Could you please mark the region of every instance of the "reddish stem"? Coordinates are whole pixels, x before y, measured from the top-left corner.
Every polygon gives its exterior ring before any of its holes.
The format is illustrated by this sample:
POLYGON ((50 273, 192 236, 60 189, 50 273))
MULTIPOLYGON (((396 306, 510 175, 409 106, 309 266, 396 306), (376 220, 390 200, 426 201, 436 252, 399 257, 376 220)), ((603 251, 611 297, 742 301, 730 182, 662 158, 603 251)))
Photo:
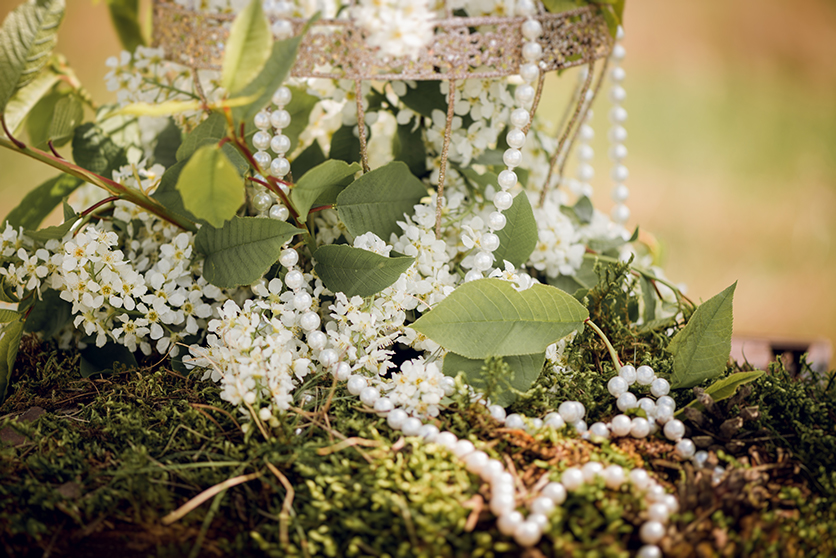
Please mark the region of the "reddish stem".
POLYGON ((6 135, 9 139, 11 141, 21 150, 26 149, 26 145, 22 142, 16 139, 12 134, 8 128, 6 123, 4 115, 0 112, 0 123, 2 123, 2 127, 6 135))
POLYGON ((107 204, 120 199, 120 196, 111 196, 97 202, 88 208, 84 210, 81 214, 82 217, 85 217, 100 207, 107 204))
POLYGON ((48 145, 50 149, 50 150, 55 156, 59 158, 64 159, 56 150, 53 144, 53 143, 52 139, 48 140, 48 145))
POLYGON ((325 205, 319 206, 314 207, 309 210, 309 213, 313 213, 327 209, 330 209, 334 207, 333 204, 329 204, 325 205))

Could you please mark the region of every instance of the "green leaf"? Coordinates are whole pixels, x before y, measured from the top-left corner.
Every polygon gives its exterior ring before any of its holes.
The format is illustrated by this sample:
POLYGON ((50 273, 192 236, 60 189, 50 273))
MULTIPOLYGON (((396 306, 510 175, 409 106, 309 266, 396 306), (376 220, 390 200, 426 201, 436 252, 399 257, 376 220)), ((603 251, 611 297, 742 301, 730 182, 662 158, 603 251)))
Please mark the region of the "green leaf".
POLYGON ((354 176, 360 169, 360 165, 356 163, 349 164, 339 160, 329 160, 311 169, 301 177, 291 191, 291 200, 300 216, 302 222, 306 219, 308 212, 315 202, 323 204, 333 204, 336 200, 339 193, 354 180, 354 176))
POLYGON ((32 109, 25 122, 25 127, 31 144, 41 149, 47 146, 49 128, 51 124, 56 105, 65 95, 57 90, 53 91, 42 97, 32 109))
POLYGON ((23 332, 23 328, 24 324, 23 320, 17 320, 4 324, 0 329, 0 403, 4 402, 6 395, 8 386, 10 382, 20 343, 23 332))
POLYGON ((0 323, 4 324, 12 322, 19 319, 22 315, 18 312, 10 309, 0 308, 0 323))
POLYGON ((237 15, 233 23, 225 48, 222 65, 221 84, 229 93, 236 93, 253 81, 265 65, 270 56, 273 39, 269 23, 263 12, 261 0, 251 0, 248 6, 237 15))
POLYGON ((37 230, 25 230, 26 236, 36 241, 36 242, 45 243, 49 240, 61 240, 69 233, 72 227, 78 219, 78 215, 75 215, 71 218, 65 219, 64 223, 60 225, 52 226, 37 230))
POLYGON ((378 293, 395 282, 414 262, 414 258, 405 256, 390 258, 359 248, 343 245, 326 245, 319 248, 314 255, 316 272, 327 288, 333 292, 343 292, 347 297, 358 296, 365 297, 378 293))
POLYGON ((318 141, 315 140, 294 159, 291 163, 291 171, 293 176, 298 180, 302 178, 309 170, 326 161, 327 159, 318 141))
POLYGON ((84 116, 84 109, 81 101, 75 94, 69 94, 61 97, 56 103, 47 132, 47 141, 53 141, 54 145, 59 147, 67 143, 73 136, 74 130, 82 123, 84 116))
MULTIPOLYGON (((208 145, 217 144, 227 135, 227 123, 225 117, 219 113, 213 113, 184 138, 176 153, 176 161, 182 161, 187 160, 200 148, 208 145)), ((239 174, 243 174, 249 167, 248 162, 232 144, 226 143, 222 148, 224 153, 237 169, 239 174)))
POLYGON ((139 0, 107 0, 111 20, 121 43, 124 49, 130 52, 134 52, 137 46, 144 46, 146 43, 142 33, 139 21, 139 0))
POLYGON ((445 95, 440 91, 439 82, 435 81, 417 81, 415 88, 407 86, 406 94, 398 98, 410 109, 425 117, 432 117, 433 110, 440 110, 446 114, 447 110, 447 101, 445 95))
MULTIPOLYGON (((711 396, 715 402, 730 398, 734 395, 739 387, 752 382, 763 376, 766 372, 759 370, 749 371, 738 372, 718 380, 705 389, 705 393, 711 396)), ((699 410, 703 410, 704 406, 695 399, 686 406, 693 407, 699 410)), ((679 412, 683 411, 680 408, 679 412)))
POLYGON ((623 25, 623 15, 625 7, 626 0, 615 0, 612 4, 613 10, 616 17, 620 25, 623 25))
POLYGON ((53 289, 48 289, 42 292, 41 299, 35 301, 28 315, 25 327, 25 332, 39 332, 44 339, 50 339, 66 325, 70 323, 72 316, 72 304, 60 298, 60 293, 53 289))
POLYGON ((618 27, 620 23, 620 19, 616 15, 611 6, 600 6, 600 12, 604 18, 611 36, 615 37, 617 34, 618 27))
POLYGON ((548 284, 559 288, 570 294, 574 293, 579 289, 591 289, 598 284, 598 277, 594 270, 594 267, 597 260, 585 258, 576 274, 572 276, 561 275, 557 277, 547 277, 548 284))
POLYGON ((66 174, 62 174, 47 181, 28 193, 16 208, 12 210, 5 219, 15 228, 22 227, 26 229, 36 229, 52 210, 60 203, 62 199, 69 195, 83 183, 80 179, 66 174))
POLYGON ((14 133, 18 132, 25 119, 42 99, 51 92, 60 79, 60 74, 50 67, 46 67, 30 83, 18 90, 6 105, 5 116, 7 127, 14 133))
POLYGON ((206 221, 195 217, 192 213, 185 209, 181 195, 176 186, 183 168, 189 161, 181 161, 176 163, 165 171, 157 188, 150 196, 158 201, 169 211, 177 214, 188 219, 206 225, 206 221))
POLYGON ((398 125, 396 134, 393 138, 393 152, 394 160, 402 161, 406 163, 412 173, 419 177, 425 175, 427 171, 426 162, 426 147, 423 137, 423 131, 421 126, 414 126, 411 122, 405 125, 398 125))
POLYGON ((275 92, 283 83, 287 77, 295 61, 304 33, 291 38, 273 43, 271 51, 260 73, 241 91, 240 96, 247 96, 259 95, 256 101, 244 106, 233 109, 233 115, 236 121, 250 124, 257 113, 266 106, 275 92))
POLYGON ((242 285, 248 285, 263 276, 278 259, 283 245, 295 235, 303 231, 284 222, 271 219, 235 217, 219 229, 204 226, 198 232, 195 239, 195 248, 206 256, 203 268, 203 274, 207 281, 221 288, 229 288, 242 285))
POLYGON ((496 187, 498 178, 496 173, 487 172, 480 174, 471 168, 464 168, 456 167, 459 172, 478 190, 482 193, 489 186, 496 187))
POLYGON ((644 304, 643 319, 645 324, 653 322, 656 318, 656 298, 655 291, 649 279, 645 275, 640 275, 640 281, 642 293, 642 297, 644 304))
POLYGON ((100 127, 92 123, 87 123, 76 128, 72 142, 72 151, 75 162, 82 167, 101 176, 110 178, 113 171, 128 163, 126 151, 115 143, 100 127))
POLYGON ((698 384, 705 380, 719 376, 724 370, 730 354, 733 325, 733 297, 736 286, 736 282, 722 292, 700 305, 682 330, 674 336, 666 350, 674 355, 673 372, 671 379, 671 388, 687 388, 698 384))
POLYGON ((354 135, 353 126, 342 126, 332 134, 329 156, 332 159, 336 159, 351 163, 352 162, 358 162, 360 158, 361 145, 358 137, 354 135))
POLYGON ((0 30, 0 115, 4 112, 7 104, 14 94, 33 80, 50 59, 50 55, 57 41, 57 31, 64 14, 64 0, 31 0, 19 6, 6 17, 0 30))
POLYGON ((133 353, 127 347, 112 342, 108 342, 102 347, 97 347, 92 345, 80 350, 81 357, 80 362, 80 373, 85 379, 97 374, 112 372, 117 364, 121 364, 133 368, 137 367, 138 363, 133 353))
POLYGON ((404 221, 404 214, 412 214, 414 205, 427 195, 427 187, 411 173, 404 162, 394 161, 384 166, 364 174, 341 192, 337 198, 337 210, 340 218, 350 233, 355 237, 370 231, 385 241, 389 240, 391 234, 402 232, 396 221, 404 221))
MULTIPOLYGON (((515 390, 522 393, 528 391, 541 374, 545 360, 545 352, 527 355, 509 355, 501 358, 509 366, 513 374, 512 378, 507 378, 509 386, 515 390)), ((480 390, 484 390, 487 382, 484 376, 485 370, 485 359, 469 359, 450 351, 444 357, 443 366, 443 373, 448 376, 454 377, 460 372, 464 372, 468 384, 480 390)), ((491 393, 491 399, 492 403, 505 407, 513 403, 518 397, 516 393, 510 389, 500 389, 506 386, 498 385, 499 390, 491 393)))
POLYGON ((220 227, 227 221, 235 216, 238 210, 245 202, 244 184, 239 174, 220 147, 216 144, 203 146, 195 152, 180 172, 176 187, 183 199, 184 207, 196 217, 205 220, 214 227, 220 227))
POLYGON ((19 302, 19 299, 16 294, 15 288, 7 284, 4 277, 0 275, 0 301, 14 304, 19 302))
POLYGON ((538 229, 530 203, 525 192, 521 192, 514 199, 512 206, 504 212, 507 220, 505 227, 496 233, 500 240, 500 246, 494 253, 496 264, 500 269, 504 269, 503 260, 507 260, 515 266, 519 267, 528 261, 538 242, 538 229))
POLYGON ((575 0, 544 0, 543 4, 547 11, 554 13, 558 13, 575 9, 582 6, 575 0))
POLYGON ((591 222, 594 210, 591 200, 586 196, 581 196, 573 207, 574 213, 578 219, 582 224, 588 224, 591 222))
POLYGON ((588 318, 588 311, 570 295, 554 287, 537 284, 526 290, 519 292, 508 282, 497 279, 482 279, 463 284, 410 326, 448 350, 473 359, 483 359, 493 356, 524 355, 544 352, 549 345, 583 327, 584 320, 588 318))
POLYGON ((182 132, 173 119, 168 119, 168 124, 157 137, 157 141, 153 153, 154 164, 160 164, 167 169, 177 163, 176 153, 183 141, 182 132))

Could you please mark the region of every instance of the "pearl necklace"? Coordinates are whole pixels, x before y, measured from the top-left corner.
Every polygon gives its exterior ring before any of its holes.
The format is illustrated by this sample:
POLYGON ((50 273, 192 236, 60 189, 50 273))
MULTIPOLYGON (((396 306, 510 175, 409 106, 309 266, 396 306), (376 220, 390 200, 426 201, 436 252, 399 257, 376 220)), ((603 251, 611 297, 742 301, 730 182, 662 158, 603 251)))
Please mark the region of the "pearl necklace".
MULTIPOLYGON (((253 145, 258 151, 252 156, 261 169, 269 169, 270 174, 277 178, 284 178, 290 171, 290 164, 286 157, 291 145, 291 140, 281 132, 290 125, 291 116, 285 108, 292 98, 292 94, 289 88, 282 86, 277 89, 271 99, 276 108, 269 112, 265 110, 258 112, 254 119, 254 124, 259 131, 253 135, 253 145), (268 148, 276 154, 275 158, 267 152, 268 148)), ((254 188, 255 193, 251 200, 251 204, 259 215, 264 216, 265 212, 271 218, 286 221, 289 215, 289 209, 280 203, 276 203, 275 195, 262 186, 257 184, 254 188)), ((287 187, 280 183, 283 190, 287 192, 287 187)))
POLYGON ((611 171, 611 177, 614 183, 611 193, 611 198, 616 204, 611 211, 611 217, 614 222, 623 225, 629 220, 631 210, 623 203, 629 198, 629 190, 624 183, 629 176, 629 172, 623 161, 627 154, 627 149, 624 144, 627 137, 627 133, 623 125, 627 118, 627 111, 623 108, 622 104, 626 97, 626 93, 621 84, 625 77, 625 71, 620 65, 625 55, 625 49, 621 44, 624 34, 623 29, 619 28, 616 43, 613 48, 610 58, 611 67, 609 74, 612 84, 610 88, 609 96, 612 106, 609 115, 612 126, 609 131, 608 138, 610 142, 609 157, 613 164, 611 171))

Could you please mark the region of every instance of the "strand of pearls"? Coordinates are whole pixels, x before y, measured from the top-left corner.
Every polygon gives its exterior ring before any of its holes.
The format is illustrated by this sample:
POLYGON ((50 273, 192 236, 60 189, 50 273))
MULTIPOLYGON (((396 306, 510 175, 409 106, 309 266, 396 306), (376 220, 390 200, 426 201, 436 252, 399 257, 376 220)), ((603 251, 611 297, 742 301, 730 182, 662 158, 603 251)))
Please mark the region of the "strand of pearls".
POLYGON ((523 23, 521 29, 523 37, 522 54, 527 63, 521 65, 519 75, 523 83, 517 86, 514 93, 515 99, 519 106, 511 112, 509 130, 506 136, 508 147, 502 156, 506 168, 499 173, 497 181, 500 191, 494 195, 493 202, 496 209, 488 217, 488 232, 481 235, 480 242, 481 250, 475 254, 472 268, 465 276, 465 282, 482 278, 484 273, 494 267, 494 257, 491 253, 499 248, 500 240, 496 233, 505 227, 507 220, 502 212, 513 206, 513 195, 509 192, 519 181, 514 169, 522 163, 521 150, 526 140, 525 129, 531 118, 530 109, 536 94, 534 83, 538 80, 540 73, 539 63, 543 55, 543 49, 537 40, 542 36, 543 30, 541 24, 533 17, 537 11, 537 7, 533 0, 517 0, 515 8, 516 14, 528 18, 523 23))
POLYGON ((621 85, 626 75, 621 63, 625 55, 625 50, 621 43, 624 35, 623 28, 619 27, 615 44, 610 59, 611 67, 609 75, 612 84, 610 88, 609 95, 612 106, 609 115, 612 126, 609 131, 608 138, 610 143, 609 157, 613 164, 611 175, 614 185, 611 192, 611 197, 616 204, 611 211, 611 217, 614 222, 622 225, 628 221, 630 216, 630 211, 624 202, 629 198, 629 190, 624 183, 630 174, 623 162, 627 155, 627 149, 624 144, 628 134, 623 126, 627 118, 627 112, 622 105, 627 93, 621 85))
MULTIPOLYGON (((291 145, 290 139, 281 131, 288 127, 291 121, 291 116, 285 108, 291 101, 292 94, 289 88, 282 86, 277 89, 272 98, 272 102, 275 107, 272 111, 263 110, 256 114, 254 123, 258 130, 253 137, 253 144, 257 151, 253 157, 261 169, 269 169, 270 174, 277 178, 284 178, 290 171, 290 164, 286 157, 291 145), (274 157, 268 152, 268 148, 277 156, 274 157)), ((260 215, 266 214, 271 218, 286 221, 289 215, 289 211, 282 203, 277 203, 274 195, 258 184, 254 189, 255 193, 252 198, 251 203, 253 208, 260 215)), ((285 191, 287 187, 281 186, 285 191)))

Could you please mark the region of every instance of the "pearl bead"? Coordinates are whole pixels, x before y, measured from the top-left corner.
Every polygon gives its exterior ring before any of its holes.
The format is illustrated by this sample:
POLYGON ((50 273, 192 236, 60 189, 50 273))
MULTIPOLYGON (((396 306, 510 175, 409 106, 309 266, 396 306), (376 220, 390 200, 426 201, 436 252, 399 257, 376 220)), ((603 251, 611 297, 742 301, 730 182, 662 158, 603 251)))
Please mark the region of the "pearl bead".
POLYGON ((419 429, 417 435, 423 438, 427 442, 432 443, 436 438, 439 432, 439 430, 435 425, 431 424, 423 424, 419 429))
POLYGON ((289 210, 284 205, 280 204, 276 204, 269 208, 268 214, 270 218, 282 221, 286 221, 289 216, 289 210))
POLYGON ((613 48, 611 55, 612 60, 617 61, 621 61, 625 57, 626 51, 624 47, 620 44, 616 44, 613 48))
POLYGON ((446 431, 439 433, 436 437, 435 443, 436 443, 451 450, 452 448, 458 440, 458 439, 454 433, 446 431))
POLYGON ((632 437, 637 438, 644 438, 648 436, 649 432, 649 424, 648 420, 642 417, 634 417, 632 421, 632 425, 630 433, 632 437))
POLYGON ((408 417, 403 423, 401 427, 402 432, 406 436, 417 436, 422 425, 421 420, 415 417, 408 417))
POLYGON ((709 453, 705 450, 701 450, 696 452, 693 458, 694 463, 699 468, 703 467, 707 461, 709 457, 709 453))
POLYGON ((518 525, 522 523, 524 519, 521 513, 515 510, 508 513, 501 515, 498 520, 497 523, 498 528, 501 533, 507 536, 512 536, 514 533, 518 525))
POLYGON ((260 111, 255 115, 254 119, 254 123, 257 128, 261 130, 265 130, 271 126, 270 119, 270 115, 265 111, 260 111))
POLYGON ((474 451, 464 458, 466 468, 473 474, 479 475, 484 467, 486 466, 490 458, 484 451, 474 451))
POLYGON ((258 212, 263 212, 269 208, 273 201, 270 195, 265 192, 261 192, 252 197, 252 205, 254 209, 258 212))
POLYGON ((647 397, 644 397, 638 400, 637 405, 640 409, 644 410, 648 418, 651 418, 655 413, 656 404, 653 400, 647 397))
POLYGON ((489 459, 488 463, 482 468, 481 475, 484 480, 489 482, 496 476, 504 472, 504 467, 502 463, 495 459, 489 459))
POLYGON ((305 283, 304 276, 300 271, 296 270, 288 271, 285 277, 285 283, 287 287, 294 290, 302 287, 305 283))
POLYGON ((668 395, 664 395, 657 398, 657 406, 661 406, 663 405, 671 407, 674 411, 676 407, 676 403, 674 399, 668 395))
POLYGON ((522 50, 522 54, 524 59, 530 62, 535 62, 541 59, 543 55, 543 48, 539 43, 534 41, 524 43, 522 50))
POLYGON ((540 531, 545 531, 549 526, 549 520, 547 516, 543 514, 537 513, 533 513, 527 517, 527 521, 535 524, 542 530, 540 531))
POLYGON ((679 510, 679 502, 675 495, 670 494, 666 494, 661 502, 666 506, 670 514, 676 514, 679 510))
POLYGON ((542 491, 542 495, 552 500, 557 505, 561 505, 566 501, 567 495, 566 488, 561 483, 551 482, 546 485, 542 491))
POLYGON ((626 73, 622 66, 614 66, 610 71, 610 78, 612 82, 618 83, 622 82, 626 78, 626 73))
POLYGON ((492 491, 501 491, 503 487, 512 493, 515 491, 514 484, 514 477, 509 473, 504 471, 496 476, 492 479, 492 491))
POLYGON ((627 156, 628 152, 627 148, 622 144, 616 143, 609 149, 608 154, 610 159, 614 162, 619 162, 627 156))
POLYGON ((610 424, 612 432, 615 436, 622 437, 627 436, 630 432, 632 428, 632 419, 626 415, 620 414, 613 417, 610 424))
POLYGON ((657 401, 656 408, 656 421, 660 424, 667 424, 673 417, 673 409, 666 405, 659 405, 657 401))
POLYGON ((513 148, 509 148, 504 152, 503 157, 503 161, 505 165, 511 168, 517 167, 521 164, 522 160, 522 153, 517 149, 513 148))
POLYGON ((650 485, 651 479, 648 473, 643 469, 633 469, 628 474, 630 481, 637 489, 642 491, 647 489, 650 485))
POLYGON ((590 164, 586 163, 580 163, 577 168, 576 175, 579 180, 583 182, 589 182, 593 179, 594 175, 594 168, 590 164))
POLYGON ((594 461, 590 461, 583 465, 581 469, 583 476, 584 481, 588 483, 592 483, 597 476, 601 475, 604 469, 603 465, 599 462, 594 461))
POLYGON ((610 394, 615 397, 618 397, 628 391, 629 387, 628 383, 621 376, 615 376, 609 380, 607 384, 607 388, 610 394))
POLYGON ((516 506, 516 501, 513 494, 505 493, 500 493, 492 496, 489 506, 490 509, 495 515, 500 516, 513 511, 516 506))
POLYGON ((440 385, 444 392, 445 396, 451 396, 455 393, 456 387, 455 379, 451 377, 445 376, 440 381, 440 385))
POLYGON ((348 363, 344 362, 340 362, 334 374, 337 380, 342 381, 347 381, 351 375, 351 367, 348 363))
POLYGON ((610 91, 609 98, 612 103, 619 103, 623 102, 626 98, 626 92, 622 86, 618 85, 614 85, 610 91))
POLYGON ((517 128, 521 129, 528 125, 530 121, 530 112, 522 108, 518 108, 511 112, 510 119, 511 125, 517 128))
POLYGON ((578 148, 577 156, 579 160, 584 161, 589 161, 593 159, 594 155, 594 149, 590 145, 586 144, 580 144, 578 148))
POLYGON ((496 420, 501 423, 505 422, 506 415, 506 411, 502 406, 498 405, 491 405, 487 408, 492 418, 496 420))
POLYGON ((540 37, 543 31, 542 26, 538 20, 532 19, 527 19, 522 25, 521 29, 524 37, 529 40, 534 40, 540 37))
POLYGON ((292 98, 292 94, 290 89, 285 86, 280 86, 272 96, 272 102, 277 106, 281 107, 289 104, 292 98))
POLYGON ((540 71, 539 67, 534 63, 526 63, 520 66, 520 75, 523 80, 527 83, 532 83, 538 79, 540 71))
POLYGON ((539 541, 542 534, 541 527, 535 523, 527 520, 517 525, 514 530, 514 539, 520 546, 529 547, 536 545, 539 541))
POLYGON ((623 202, 627 200, 629 196, 629 189, 623 184, 616 184, 613 188, 611 193, 611 197, 614 202, 619 203, 623 202))
POLYGON ((273 159, 270 165, 270 171, 271 175, 276 177, 281 178, 288 174, 290 170, 290 164, 286 158, 282 157, 278 157, 273 159))
POLYGON ((584 476, 581 470, 576 467, 571 467, 566 469, 561 476, 561 484, 569 491, 575 491, 584 483, 584 476))
POLYGON ((663 555, 661 550, 658 546, 654 545, 643 545, 637 553, 636 558, 662 558, 663 555))
POLYGON ((495 251, 499 248, 500 244, 500 238, 496 234, 490 233, 483 233, 480 242, 483 249, 489 252, 495 251))
POLYGON ((360 392, 359 397, 361 401, 365 404, 369 406, 373 406, 380 396, 379 390, 374 387, 364 387, 360 392))
POLYGON ((582 410, 576 406, 574 401, 563 401, 558 408, 558 412, 561 417, 567 423, 575 423, 583 417, 582 410))
POLYGON ((627 110, 620 106, 615 106, 610 110, 609 114, 609 118, 612 124, 623 124, 627 120, 628 116, 627 110))
POLYGON ((669 509, 665 504, 661 503, 652 503, 648 508, 648 518, 653 521, 656 521, 662 523, 667 523, 669 516, 669 509))
POLYGON ((546 415, 544 419, 544 425, 548 426, 557 430, 564 428, 565 424, 564 420, 559 413, 551 412, 546 415))
POLYGON ((304 330, 309 331, 313 330, 318 328, 321 322, 319 315, 315 312, 310 311, 303 314, 299 320, 299 324, 304 330))
POLYGON ((286 135, 282 134, 278 134, 272 138, 270 142, 270 146, 271 150, 280 155, 285 154, 290 148, 291 144, 290 140, 286 135))
POLYGON ((664 525, 656 521, 648 521, 643 524, 639 532, 642 542, 650 544, 654 544, 660 541, 664 537, 665 531, 664 525))
POLYGON ((472 269, 466 273, 464 278, 464 282, 469 282, 483 278, 482 272, 474 269, 472 269))
POLYGON ((518 178, 515 172, 509 169, 505 169, 499 173, 498 178, 498 183, 502 190, 507 190, 515 186, 517 182, 518 178))
POLYGON ((589 427, 589 431, 590 435, 594 438, 605 439, 609 439, 610 433, 605 423, 601 422, 596 422, 589 427))
POLYGON ((541 496, 534 499, 531 504, 531 510, 533 513, 546 515, 547 516, 552 513, 555 507, 555 502, 551 499, 545 496, 541 496))
POLYGON ((294 300, 294 306, 296 310, 305 310, 311 307, 312 302, 312 298, 310 294, 304 291, 303 291, 295 295, 294 300))
POLYGON ((626 481, 626 475, 623 468, 617 465, 611 465, 604 469, 601 476, 603 477, 606 486, 611 489, 617 489, 626 481))
MULTIPOLYGON (((505 141, 507 141, 509 146, 515 148, 513 149, 518 149, 525 145, 525 133, 518 128, 511 128, 505 136, 505 141)), ((526 86, 520 86, 523 87, 528 87, 526 86)))
POLYGON ((579 136, 581 141, 588 142, 594 139, 595 133, 593 128, 586 124, 583 124, 580 129, 579 136))
POLYGON ((533 0, 518 0, 515 7, 516 15, 521 16, 533 16, 536 12, 536 5, 533 0))
POLYGON ((462 458, 476 450, 473 443, 465 439, 463 439, 458 441, 452 449, 453 454, 457 457, 462 458))
POLYGON ((324 348, 327 344, 328 340, 328 336, 324 332, 317 330, 307 333, 307 342, 309 347, 314 350, 320 350, 324 348))
MULTIPOLYGON (((279 261, 282 266, 286 268, 290 268, 298 263, 299 257, 296 249, 289 248, 282 251, 280 255, 279 261)), ((301 286, 301 283, 293 286, 287 285, 291 288, 297 288, 301 286)), ((298 273, 301 277, 301 272, 296 271, 295 273, 298 273)), ((293 273, 293 270, 287 274, 293 273)), ((285 281, 287 284, 287 277, 285 281)))
POLYGON ((686 438, 682 438, 676 445, 676 453, 681 457, 686 458, 690 458, 694 456, 696 450, 695 445, 692 440, 686 438))
POLYGON ((389 412, 387 416, 387 422, 392 429, 396 430, 400 429, 405 421, 407 420, 408 416, 404 410, 396 408, 389 412))
MULTIPOLYGON (((519 104, 524 106, 532 102, 534 98, 535 94, 535 89, 531 85, 527 84, 518 85, 515 91, 515 99, 519 104)), ((530 44, 537 44, 535 43, 527 43, 530 44)))
POLYGON ((521 415, 514 413, 515 414, 508 415, 505 420, 505 427, 513 429, 525 429, 525 423, 521 415))
POLYGON ((253 136, 253 143, 254 147, 258 150, 266 150, 270 143, 271 138, 270 134, 264 131, 257 131, 253 136))
POLYGON ((502 210, 506 210, 510 208, 513 204, 513 195, 508 192, 504 191, 496 192, 493 202, 497 209, 502 210))
POLYGON ((543 427, 543 419, 533 418, 528 420, 530 427, 526 429, 530 432, 542 429, 543 427))
POLYGON ((260 169, 265 169, 269 167, 271 162, 272 158, 268 152, 264 151, 258 151, 252 156, 260 169))
POLYGON ((611 142, 616 143, 623 143, 627 138, 627 132, 625 128, 621 126, 613 126, 608 133, 608 138, 611 142))
POLYGON ((287 110, 280 109, 278 110, 274 110, 270 115, 270 121, 273 127, 279 130, 286 128, 290 124, 291 120, 291 116, 287 110))
POLYGON ((628 385, 632 385, 636 382, 637 376, 636 369, 631 365, 625 365, 620 368, 619 372, 619 376, 626 380, 628 385))
POLYGON ((655 397, 660 397, 666 395, 670 392, 670 384, 666 379, 662 378, 656 378, 651 384, 651 394, 655 397))
POLYGON ((363 389, 367 387, 367 382, 365 378, 361 376, 357 375, 352 375, 348 380, 347 384, 347 388, 349 392, 353 395, 358 396, 363 389))
POLYGON ((374 410, 379 413, 387 413, 393 410, 395 404, 387 397, 379 397, 374 403, 374 410))
POLYGON ((271 30, 274 36, 278 40, 282 40, 290 38, 293 34, 293 27, 291 22, 285 19, 281 19, 274 22, 271 27, 271 30))
POLYGON ((493 263, 493 258, 490 252, 480 251, 474 256, 473 263, 473 268, 479 271, 484 271, 488 270, 492 267, 493 263))
POLYGON ((622 224, 626 223, 629 220, 631 213, 629 209, 626 205, 622 204, 618 204, 613 207, 610 213, 611 218, 615 223, 622 224))
POLYGON ((629 170, 623 165, 620 164, 613 167, 611 171, 611 177, 613 181, 618 182, 625 182, 629 177, 629 170))
POLYGON ((588 428, 587 424, 584 420, 580 420, 575 422, 571 425, 576 429, 577 433, 582 435, 588 432, 588 428))
POLYGON ((666 438, 672 441, 676 441, 680 440, 685 433, 685 426, 681 421, 676 419, 672 419, 664 425, 664 429, 663 431, 666 438))
POLYGON ((507 222, 507 219, 501 212, 495 211, 489 215, 488 220, 488 224, 491 229, 495 231, 502 230, 505 226, 507 222))
POLYGON ((637 405, 637 399, 635 395, 630 392, 627 392, 618 397, 616 403, 617 407, 623 412, 636 407, 637 405))
POLYGON ((637 384, 645 386, 649 385, 656 379, 655 373, 650 366, 642 365, 637 370, 637 384))

